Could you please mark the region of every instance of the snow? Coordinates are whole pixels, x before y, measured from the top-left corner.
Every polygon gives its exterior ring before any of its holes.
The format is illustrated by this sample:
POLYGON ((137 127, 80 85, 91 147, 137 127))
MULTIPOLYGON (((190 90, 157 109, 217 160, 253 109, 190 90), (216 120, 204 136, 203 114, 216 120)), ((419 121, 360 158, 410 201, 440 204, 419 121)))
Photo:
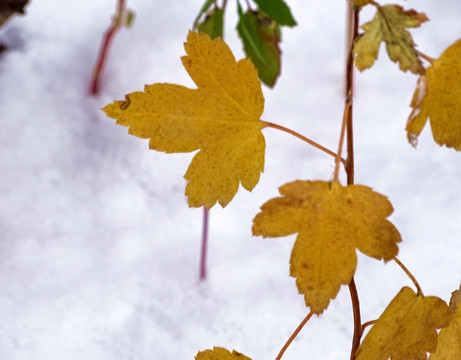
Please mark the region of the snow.
MULTIPOLYGON (((88 96, 89 80, 103 34, 115 9, 115 1, 31 1, 25 17, 16 17, 0 30, 0 38, 10 49, 0 56, 0 169, 0 358, 13 360, 94 359, 193 359, 198 350, 220 346, 238 350, 254 359, 274 358, 284 343, 308 312, 287 270, 294 238, 266 239, 251 237, 251 220, 265 201, 277 195, 278 186, 296 179, 332 179, 333 160, 284 133, 264 129, 268 146, 265 172, 252 194, 241 189, 227 209, 214 208, 211 215, 208 281, 198 283, 198 263, 202 210, 188 208, 185 200, 183 175, 193 154, 167 155, 147 150, 147 141, 130 136, 100 111, 101 107, 148 83, 165 82, 194 86, 179 62, 187 32, 200 6, 199 2, 128 1, 137 16, 133 29, 121 31, 114 40, 99 97, 88 96)), ((355 110, 356 181, 388 196, 396 209, 391 219, 403 236, 399 257, 418 278, 424 292, 447 300, 460 283, 461 154, 434 144, 428 127, 424 130, 416 150, 408 144, 403 130, 410 110, 408 106, 417 80, 413 75, 400 73, 383 51, 375 68, 357 75, 355 110)), ((283 31, 283 74, 274 90, 264 89, 266 100, 264 119, 299 131, 328 147, 336 150, 343 107, 344 29, 345 9, 342 3, 289 1, 299 26, 283 31)), ((323 315, 310 321, 285 354, 284 360, 301 358, 348 359, 351 340, 352 320, 349 292, 345 286, 323 315)), ((394 263, 384 264, 360 255, 356 277, 364 321, 376 318, 401 287, 412 283, 394 263)), ((404 6, 426 12, 432 21, 413 31, 418 47, 435 58, 459 37, 461 4, 456 0, 398 2, 404 6)), ((231 0, 225 34, 237 58, 242 57, 241 46, 234 32, 235 16, 231 0)), ((373 14, 364 10, 364 21, 373 14)))

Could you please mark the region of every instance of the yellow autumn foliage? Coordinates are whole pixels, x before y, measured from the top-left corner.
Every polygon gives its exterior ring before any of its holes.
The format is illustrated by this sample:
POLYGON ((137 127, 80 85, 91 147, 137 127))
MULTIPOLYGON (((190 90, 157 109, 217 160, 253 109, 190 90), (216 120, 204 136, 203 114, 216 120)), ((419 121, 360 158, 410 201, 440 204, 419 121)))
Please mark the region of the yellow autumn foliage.
POLYGON ((408 70, 416 74, 420 74, 424 73, 424 68, 417 52, 415 48, 415 44, 411 35, 406 29, 418 27, 424 22, 428 20, 427 16, 423 13, 419 13, 413 10, 404 10, 401 6, 390 4, 392 5, 377 6, 376 14, 371 21, 364 24, 362 28, 365 32, 361 35, 353 47, 353 51, 356 55, 355 62, 357 68, 362 71, 371 67, 378 57, 381 42, 385 43, 388 54, 391 60, 398 63, 401 70, 406 71, 408 70))
POLYGON ((224 348, 218 347, 214 347, 213 350, 208 350, 200 351, 195 358, 195 360, 252 360, 244 355, 234 350, 231 352, 224 348))
POLYGON ((411 105, 413 110, 409 117, 406 129, 410 143, 415 146, 417 143, 417 138, 420 134, 429 119, 433 137, 436 143, 440 145, 444 145, 460 152, 461 148, 461 38, 445 50, 439 59, 435 60, 431 66, 427 69, 426 74, 421 76, 418 82, 418 86, 413 97, 411 105))
POLYGON ((143 92, 136 92, 126 95, 125 101, 116 101, 103 109, 108 116, 117 119, 117 124, 129 127, 129 133, 138 137, 149 139, 149 148, 168 153, 200 151, 195 155, 184 177, 188 182, 185 192, 190 206, 197 207, 204 206, 209 209, 218 201, 223 207, 230 202, 236 193, 240 184, 249 191, 255 187, 264 168, 265 140, 262 132, 263 124, 260 119, 264 106, 264 100, 257 72, 250 60, 244 59, 237 62, 228 46, 219 38, 212 40, 205 34, 200 34, 190 31, 185 46, 187 55, 182 58, 183 65, 197 86, 196 90, 173 84, 162 84, 146 85, 143 92))
POLYGON ((391 302, 373 326, 361 344, 356 354, 355 360, 404 360, 427 360, 427 352, 434 352, 437 346, 437 329, 447 325, 451 317, 451 311, 444 301, 436 297, 426 297, 420 294, 416 294, 411 288, 404 287, 391 302))
POLYGON ((429 360, 450 360, 461 359, 461 308, 460 304, 461 300, 461 285, 460 289, 453 292, 450 304, 450 309, 452 310, 453 316, 449 325, 441 330, 438 337, 438 342, 436 351, 430 356, 429 360))
POLYGON ((315 314, 320 314, 328 307, 330 300, 335 298, 341 285, 349 284, 354 274, 357 264, 356 248, 368 256, 378 259, 391 260, 398 252, 398 244, 401 240, 400 235, 395 227, 386 219, 394 210, 386 197, 373 191, 368 187, 357 185, 341 186, 339 182, 311 181, 296 181, 283 185, 279 190, 282 196, 270 200, 261 207, 261 212, 254 217, 252 230, 254 235, 261 235, 265 237, 278 237, 298 233, 291 256, 290 274, 295 277, 299 292, 305 295, 305 303, 315 314))

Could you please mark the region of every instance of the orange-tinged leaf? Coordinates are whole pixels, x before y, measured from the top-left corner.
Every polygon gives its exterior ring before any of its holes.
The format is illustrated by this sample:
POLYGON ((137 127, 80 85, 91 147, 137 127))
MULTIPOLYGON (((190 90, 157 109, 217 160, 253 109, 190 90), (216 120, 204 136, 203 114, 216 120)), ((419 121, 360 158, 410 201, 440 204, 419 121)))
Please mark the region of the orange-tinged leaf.
POLYGON ((188 182, 186 189, 189 205, 193 207, 199 207, 203 205, 209 209, 218 201, 223 207, 230 202, 236 193, 240 184, 250 192, 256 185, 264 168, 265 139, 262 133, 263 124, 260 120, 264 105, 264 100, 257 72, 250 60, 244 59, 237 62, 229 48, 220 38, 212 40, 205 34, 200 34, 190 31, 185 46, 187 55, 182 58, 183 65, 199 89, 191 89, 173 84, 162 84, 146 85, 144 92, 136 92, 126 95, 126 101, 116 101, 103 109, 108 116, 117 119, 117 124, 129 127, 129 133, 142 138, 149 138, 149 148, 168 153, 199 151, 194 157, 184 177, 188 182))
POLYGON ((224 348, 218 347, 214 347, 213 350, 207 350, 199 352, 195 358, 195 360, 251 360, 250 358, 234 350, 231 352, 224 348))
POLYGON ((436 351, 430 356, 430 360, 446 360, 461 359, 461 304, 460 306, 461 298, 461 285, 460 289, 453 292, 450 303, 450 307, 453 313, 453 316, 449 325, 441 330, 438 337, 438 342, 436 351))
POLYGON ((437 329, 446 326, 450 320, 451 312, 449 308, 443 300, 433 296, 427 297, 416 293, 408 287, 404 287, 391 302, 383 313, 373 326, 361 344, 356 354, 356 360, 386 360, 390 358, 394 360, 427 360, 427 352, 434 352, 437 346, 437 329))
POLYGON ((377 59, 381 42, 385 42, 388 54, 392 61, 399 63, 399 67, 403 71, 409 70, 416 74, 420 74, 424 73, 424 68, 415 47, 412 36, 405 28, 410 28, 419 27, 422 23, 428 20, 427 16, 423 13, 419 13, 413 10, 404 10, 401 6, 390 4, 392 5, 377 6, 377 11, 375 17, 369 22, 363 25, 362 28, 365 32, 357 41, 354 46, 353 51, 357 55, 355 61, 356 67, 361 71, 370 68, 377 59))
POLYGON ((444 145, 459 151, 461 150, 461 51, 461 38, 445 50, 439 59, 435 60, 431 66, 426 70, 426 76, 422 75, 418 81, 418 85, 411 104, 413 110, 410 116, 406 127, 408 138, 411 144, 415 146, 417 143, 417 139, 429 118, 433 136, 436 143, 442 146, 444 145))
POLYGON ((261 211, 253 220, 253 234, 268 237, 278 237, 298 233, 291 257, 290 274, 295 277, 299 292, 305 295, 305 303, 316 314, 322 313, 328 306, 330 300, 335 298, 341 286, 350 283, 357 265, 356 249, 371 257, 388 261, 398 253, 397 243, 401 241, 400 235, 395 227, 386 219, 394 210, 386 197, 373 191, 368 187, 357 185, 341 186, 339 182, 311 181, 296 181, 283 185, 279 190, 282 196, 270 200, 261 207, 261 211))

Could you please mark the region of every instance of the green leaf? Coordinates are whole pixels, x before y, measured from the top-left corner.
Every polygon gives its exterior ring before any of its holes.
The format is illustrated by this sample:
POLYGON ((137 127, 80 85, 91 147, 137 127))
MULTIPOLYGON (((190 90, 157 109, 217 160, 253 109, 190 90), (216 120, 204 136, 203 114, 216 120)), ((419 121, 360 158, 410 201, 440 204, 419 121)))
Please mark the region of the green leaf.
POLYGON ((219 37, 223 38, 224 13, 223 9, 215 7, 206 17, 203 21, 197 24, 197 30, 206 34, 212 39, 219 37))
POLYGON ((279 48, 280 36, 280 31, 278 26, 275 21, 268 18, 259 12, 249 11, 243 13, 242 8, 238 2, 238 9, 239 21, 237 28, 240 37, 241 37, 246 55, 250 58, 257 69, 260 78, 262 82, 271 87, 274 85, 280 73, 280 57, 281 53, 279 48))
POLYGON ((136 17, 134 11, 130 10, 127 10, 125 13, 124 22, 124 26, 127 28, 131 28, 133 25, 136 17))
POLYGON ((282 0, 254 0, 258 6, 260 10, 266 14, 278 23, 278 25, 293 27, 297 24, 291 13, 291 11, 287 4, 282 0))
POLYGON ((193 25, 193 29, 197 29, 198 22, 199 22, 201 17, 206 13, 211 6, 211 5, 216 4, 216 0, 206 0, 199 12, 197 16, 194 21, 193 25))

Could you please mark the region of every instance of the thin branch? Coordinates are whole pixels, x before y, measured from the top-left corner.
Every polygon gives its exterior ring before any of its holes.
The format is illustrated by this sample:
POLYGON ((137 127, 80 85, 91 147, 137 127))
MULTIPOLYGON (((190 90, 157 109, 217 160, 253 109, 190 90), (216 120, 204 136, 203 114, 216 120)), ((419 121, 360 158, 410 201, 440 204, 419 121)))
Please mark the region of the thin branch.
POLYGON ((207 250, 208 244, 209 222, 209 211, 203 206, 203 215, 202 234, 201 241, 200 264, 199 277, 200 281, 206 280, 207 274, 207 250))
POLYGON ((350 2, 348 12, 348 28, 347 32, 348 36, 347 43, 347 47, 348 51, 346 59, 346 68, 345 91, 345 97, 350 106, 347 115, 347 158, 346 162, 347 182, 349 185, 354 183, 354 165, 353 124, 353 107, 354 85, 354 58, 353 47, 355 42, 358 37, 359 11, 353 8, 352 2, 351 4, 350 2))
POLYGON ((422 289, 421 288, 415 277, 413 275, 403 264, 397 257, 392 258, 406 274, 412 281, 414 284, 417 290, 417 293, 423 295, 422 289))
POLYGON ((353 313, 354 321, 354 330, 352 343, 351 350, 351 354, 350 359, 353 360, 355 359, 355 354, 360 344, 361 337, 363 333, 362 329, 360 305, 359 298, 354 278, 353 277, 351 281, 348 285, 351 297, 353 313))
MULTIPOLYGON (((349 0, 347 6, 348 6, 347 15, 347 37, 346 41, 347 49, 345 83, 345 104, 340 142, 337 156, 341 156, 342 149, 344 138, 344 128, 346 128, 347 146, 346 172, 347 176, 347 184, 350 185, 354 184, 354 170, 355 172, 354 155, 353 126, 353 108, 354 86, 354 60, 353 45, 358 37, 359 15, 359 10, 353 6, 352 0, 349 0)), ((359 347, 364 328, 361 323, 361 314, 359 298, 357 288, 353 277, 349 285, 349 289, 351 297, 354 322, 354 329, 350 359, 355 360, 355 355, 359 347)), ((335 178, 338 179, 339 175, 339 166, 337 160, 335 170, 335 178)))
POLYGON ((93 95, 98 95, 100 88, 100 81, 102 72, 106 62, 110 45, 115 35, 118 31, 123 25, 123 16, 125 13, 125 0, 118 0, 117 12, 112 21, 111 26, 107 29, 103 39, 97 61, 93 70, 91 83, 90 86, 90 93, 93 95))
POLYGON ((339 181, 339 173, 340 163, 342 158, 341 156, 346 132, 347 124, 348 119, 350 115, 349 115, 351 108, 351 102, 346 99, 345 106, 343 114, 343 118, 341 127, 340 138, 338 148, 338 150, 335 156, 335 168, 334 173, 333 180, 338 181, 339 181))
MULTIPOLYGON (((290 129, 283 126, 277 124, 264 121, 261 120, 263 123, 265 127, 270 127, 290 134, 315 147, 316 148, 328 154, 336 159, 337 155, 337 154, 312 140, 290 129)), ((341 158, 340 158, 339 162, 342 162, 344 166, 345 164, 345 159, 341 158)))
POLYGON ((280 360, 287 349, 305 325, 314 314, 312 310, 300 324, 293 333, 282 348, 275 360, 280 360))

